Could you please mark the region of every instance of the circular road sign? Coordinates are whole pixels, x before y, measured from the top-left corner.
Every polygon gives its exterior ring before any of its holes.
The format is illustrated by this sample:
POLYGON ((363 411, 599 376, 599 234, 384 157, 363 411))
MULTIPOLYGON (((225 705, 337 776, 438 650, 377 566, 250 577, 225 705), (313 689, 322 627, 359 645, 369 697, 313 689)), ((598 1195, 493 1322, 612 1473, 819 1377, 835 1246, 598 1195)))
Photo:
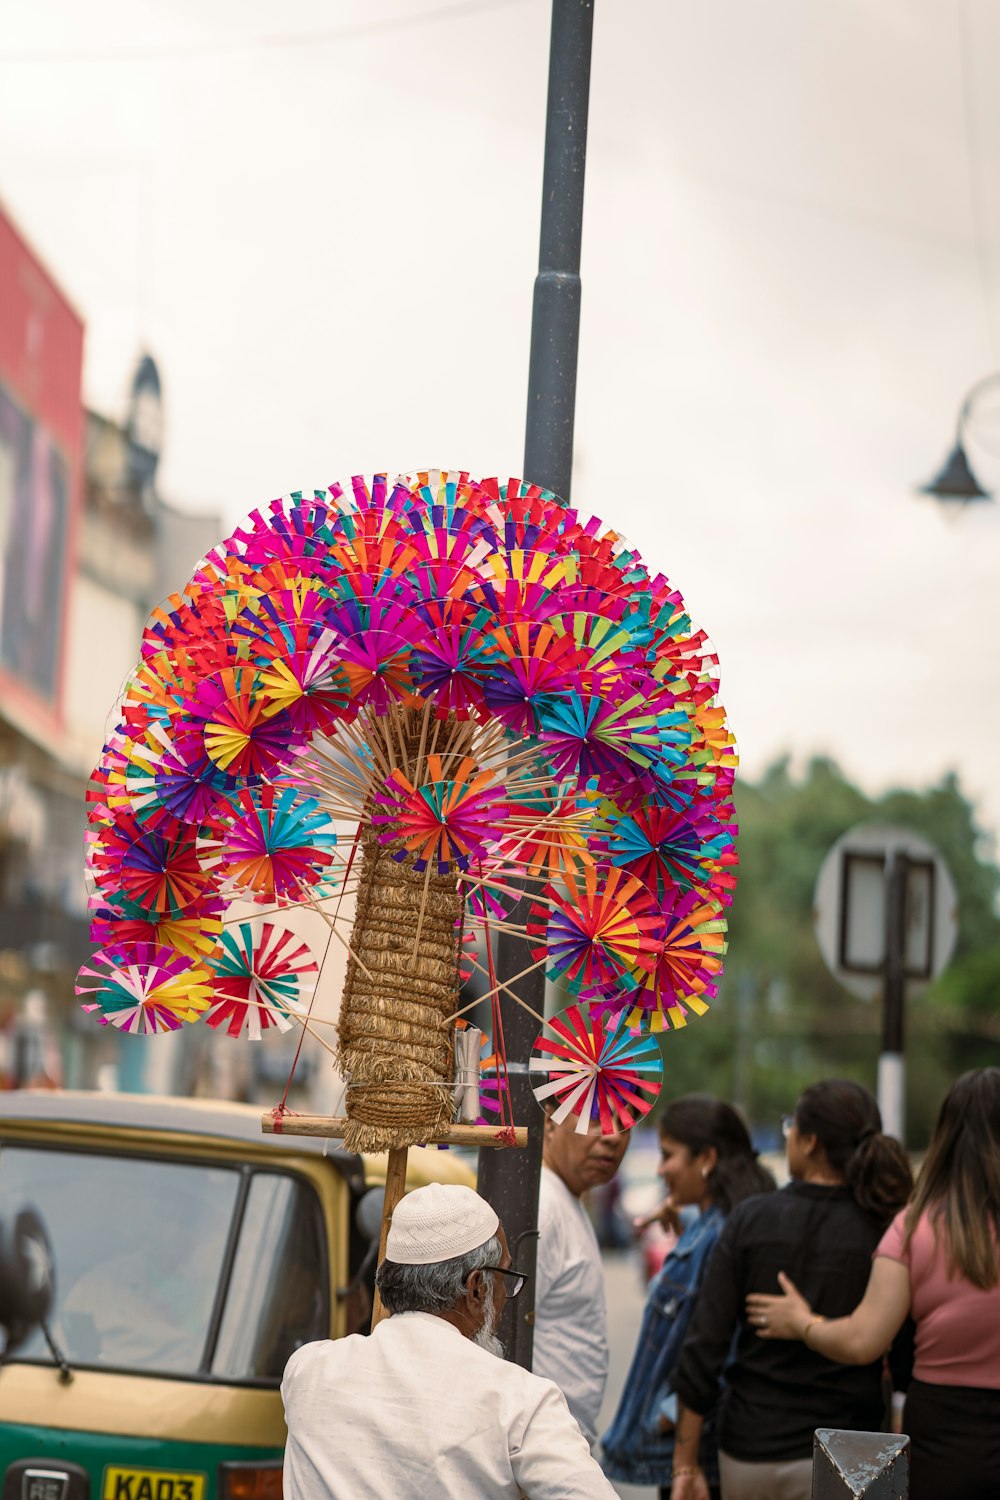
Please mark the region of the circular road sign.
POLYGON ((818 943, 829 970, 851 993, 870 1002, 883 996, 886 941, 888 876, 896 857, 905 857, 904 968, 907 995, 917 994, 948 966, 958 934, 958 902, 954 883, 942 856, 931 843, 906 828, 872 822, 857 825, 834 842, 820 869, 814 896, 814 920, 818 943))

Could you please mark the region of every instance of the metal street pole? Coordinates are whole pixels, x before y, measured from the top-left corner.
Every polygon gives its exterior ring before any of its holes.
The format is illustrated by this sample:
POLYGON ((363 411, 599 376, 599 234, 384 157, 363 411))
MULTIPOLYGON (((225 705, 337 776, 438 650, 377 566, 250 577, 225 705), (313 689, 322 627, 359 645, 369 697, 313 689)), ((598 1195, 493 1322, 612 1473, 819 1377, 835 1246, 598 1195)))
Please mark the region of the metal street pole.
POLYGON ((904 1023, 906 983, 905 973, 906 897, 910 862, 906 854, 897 849, 889 852, 885 876, 886 886, 886 934, 881 1049, 878 1061, 877 1096, 885 1132, 903 1142, 905 1125, 904 1106, 905 1096, 904 1023))
MULTIPOLYGON (((581 292, 580 258, 594 0, 553 0, 539 263, 534 289, 529 371, 524 477, 570 499, 581 292)), ((507 1345, 509 1358, 530 1370, 532 1361, 538 1193, 541 1164, 543 1115, 532 1095, 527 1066, 539 1023, 522 1007, 506 1005, 505 1038, 514 1120, 529 1125, 529 1144, 525 1150, 500 1150, 480 1153, 478 1189, 494 1205, 505 1227, 515 1265, 531 1277, 518 1300, 508 1303, 500 1334, 507 1345)), ((506 983, 532 963, 526 942, 505 932, 498 937, 497 978, 506 983)), ((516 982, 515 990, 536 1013, 544 1013, 545 975, 537 970, 516 982)), ((511 921, 523 926, 531 896, 523 897, 511 921)))

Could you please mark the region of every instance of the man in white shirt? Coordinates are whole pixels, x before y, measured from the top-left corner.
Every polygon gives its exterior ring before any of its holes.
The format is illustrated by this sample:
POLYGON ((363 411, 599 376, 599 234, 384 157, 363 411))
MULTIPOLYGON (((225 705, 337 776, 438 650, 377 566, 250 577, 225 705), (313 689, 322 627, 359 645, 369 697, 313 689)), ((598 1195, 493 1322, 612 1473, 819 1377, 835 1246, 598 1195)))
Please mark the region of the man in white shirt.
POLYGON ((513 1271, 505 1234, 493 1209, 470 1188, 433 1183, 406 1196, 395 1209, 377 1282, 384 1304, 392 1314, 366 1338, 360 1335, 303 1345, 288 1361, 281 1387, 288 1430, 283 1476, 284 1500, 520 1500, 614 1500, 615 1492, 591 1455, 560 1391, 550 1382, 504 1361, 494 1329, 508 1295, 516 1296, 524 1280, 513 1271))
POLYGON ((602 1135, 600 1121, 591 1121, 588 1132, 578 1133, 575 1115, 556 1125, 550 1113, 545 1125, 539 1204, 539 1236, 536 1273, 533 1371, 557 1383, 589 1444, 595 1441, 608 1370, 608 1336, 603 1274, 597 1238, 581 1196, 587 1189, 609 1182, 620 1166, 630 1134, 602 1135))

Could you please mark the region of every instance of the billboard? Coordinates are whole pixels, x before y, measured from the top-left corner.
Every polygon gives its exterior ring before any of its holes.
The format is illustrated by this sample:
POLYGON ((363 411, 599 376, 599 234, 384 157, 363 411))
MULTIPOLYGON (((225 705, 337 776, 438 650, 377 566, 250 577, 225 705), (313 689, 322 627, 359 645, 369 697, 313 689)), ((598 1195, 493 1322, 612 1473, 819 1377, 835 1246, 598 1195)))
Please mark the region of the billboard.
POLYGON ((56 727, 60 719, 64 635, 78 517, 82 501, 84 424, 81 392, 83 323, 0 205, 0 709, 20 722, 26 713, 41 727, 56 727))

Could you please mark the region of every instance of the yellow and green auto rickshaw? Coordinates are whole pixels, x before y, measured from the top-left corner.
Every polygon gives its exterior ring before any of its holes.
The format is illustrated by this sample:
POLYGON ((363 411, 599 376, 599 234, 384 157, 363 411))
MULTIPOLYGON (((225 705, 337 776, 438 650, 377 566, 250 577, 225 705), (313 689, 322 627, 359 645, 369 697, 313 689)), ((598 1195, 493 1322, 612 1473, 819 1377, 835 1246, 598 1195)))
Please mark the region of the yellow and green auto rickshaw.
MULTIPOLYGON (((385 1180, 385 1158, 360 1158, 319 1139, 262 1134, 259 1108, 237 1104, 132 1095, 24 1092, 0 1096, 0 1222, 30 1206, 46 1225, 56 1267, 52 1314, 0 1364, 0 1492, 3 1500, 280 1500, 284 1425, 279 1386, 285 1361, 299 1344, 367 1327, 378 1210, 364 1195, 385 1180)), ((452 1152, 411 1150, 408 1188, 430 1180, 472 1182, 470 1168, 452 1152)))

